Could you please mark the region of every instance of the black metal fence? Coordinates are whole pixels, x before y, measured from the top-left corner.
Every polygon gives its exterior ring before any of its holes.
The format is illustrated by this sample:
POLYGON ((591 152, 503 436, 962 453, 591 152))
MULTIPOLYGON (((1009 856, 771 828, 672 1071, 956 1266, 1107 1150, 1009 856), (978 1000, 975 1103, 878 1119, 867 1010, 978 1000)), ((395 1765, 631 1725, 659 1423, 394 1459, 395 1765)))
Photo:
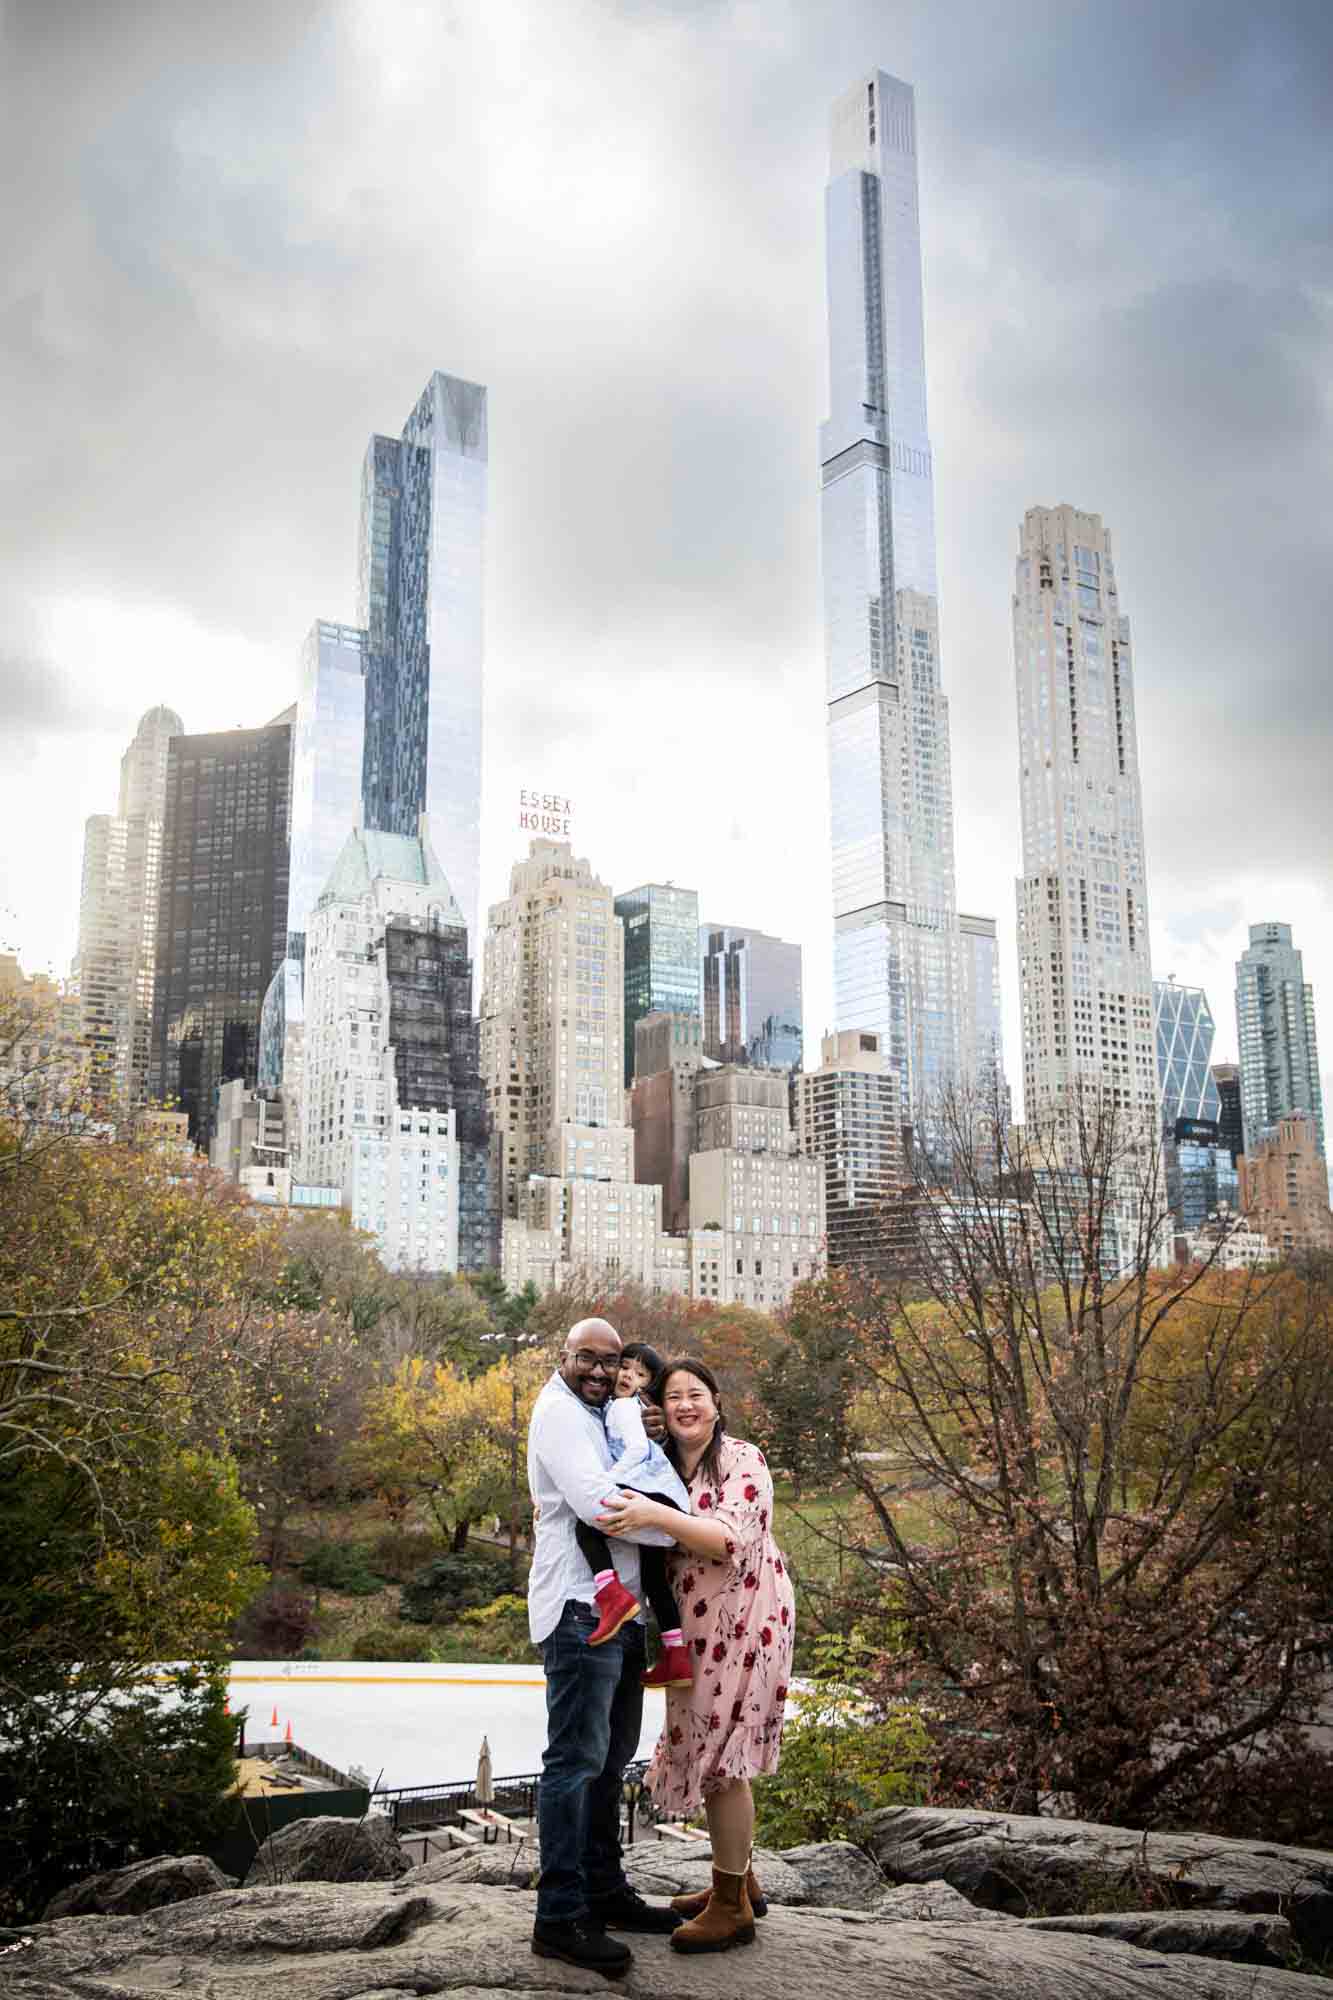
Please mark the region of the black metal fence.
MULTIPOLYGON (((389 1815, 395 1830, 401 1834, 415 1830, 437 1829, 461 1824, 463 1811, 479 1809, 475 1779, 414 1786, 377 1788, 371 1795, 371 1808, 389 1815)), ((509 1819, 536 1821, 540 1784, 540 1772, 496 1778, 488 1805, 509 1819)), ((653 1817, 642 1792, 646 1763, 638 1762, 626 1767, 622 1792, 625 1809, 627 1840, 634 1840, 637 1820, 653 1817)))

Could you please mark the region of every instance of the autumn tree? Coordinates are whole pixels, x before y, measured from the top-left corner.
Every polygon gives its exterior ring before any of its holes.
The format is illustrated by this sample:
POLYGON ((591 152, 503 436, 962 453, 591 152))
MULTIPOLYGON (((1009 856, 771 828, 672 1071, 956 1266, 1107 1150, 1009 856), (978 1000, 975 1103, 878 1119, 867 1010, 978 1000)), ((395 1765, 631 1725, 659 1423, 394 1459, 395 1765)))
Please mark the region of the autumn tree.
POLYGON ((1088 1095, 1075 1105, 1066 1147, 1019 1145, 965 1104, 948 1115, 948 1178, 932 1173, 887 1220, 879 1271, 838 1272, 805 1289, 791 1323, 796 1355, 775 1360, 768 1378, 775 1434, 814 1473, 836 1465, 850 1498, 829 1528, 855 1560, 842 1617, 881 1636, 880 1690, 922 1690, 936 1718, 940 1796, 1029 1811, 1055 1800, 1085 1815, 1139 1824, 1197 1822, 1246 1760, 1289 1749, 1315 1715, 1324 1685, 1315 1663, 1328 1631, 1328 1534, 1333 1377, 1329 1291, 1318 1274, 1161 1267, 1166 1220, 1158 1150, 1113 1101, 1088 1095))
POLYGON ((536 1394, 548 1370, 544 1358, 527 1351, 512 1361, 507 1356, 476 1377, 417 1356, 401 1364, 391 1380, 373 1391, 367 1403, 358 1463, 362 1475, 386 1494, 406 1496, 422 1505, 456 1552, 465 1549, 471 1525, 489 1515, 507 1513, 513 1445, 525 1435, 536 1394))
POLYGON ((227 1218, 198 1179, 131 1148, 81 1141, 80 1127, 55 1120, 35 1144, 29 1127, 0 1126, 0 1783, 6 1799, 0 1861, 11 1909, 29 1913, 71 1872, 154 1849, 161 1837, 146 1799, 169 1780, 179 1811, 174 1824, 202 1839, 216 1823, 228 1768, 220 1661, 230 1621, 259 1581, 251 1565, 255 1523, 224 1447, 200 1435, 211 1299, 228 1291, 227 1218), (195 1661, 178 1676, 174 1699, 162 1703, 149 1693, 159 1662, 195 1661))

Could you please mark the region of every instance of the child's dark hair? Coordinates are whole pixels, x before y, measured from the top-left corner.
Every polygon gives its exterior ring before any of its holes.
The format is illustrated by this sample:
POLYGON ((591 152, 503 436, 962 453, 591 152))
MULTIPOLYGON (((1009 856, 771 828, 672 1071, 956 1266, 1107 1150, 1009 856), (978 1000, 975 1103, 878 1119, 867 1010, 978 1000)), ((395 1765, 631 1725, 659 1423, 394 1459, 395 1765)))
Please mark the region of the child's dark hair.
POLYGON ((620 1358, 622 1362, 637 1361, 647 1370, 650 1378, 648 1389, 650 1395, 652 1386, 663 1367, 663 1361, 661 1355, 649 1343, 636 1341, 629 1343, 622 1347, 620 1358))

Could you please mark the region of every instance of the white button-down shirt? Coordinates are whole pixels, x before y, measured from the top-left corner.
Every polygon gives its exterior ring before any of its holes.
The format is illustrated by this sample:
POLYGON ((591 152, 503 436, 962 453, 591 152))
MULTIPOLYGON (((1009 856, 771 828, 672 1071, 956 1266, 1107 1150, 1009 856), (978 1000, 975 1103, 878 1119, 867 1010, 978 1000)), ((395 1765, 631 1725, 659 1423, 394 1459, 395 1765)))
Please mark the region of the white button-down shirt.
MULTIPOLYGON (((618 1486, 603 1411, 584 1403, 556 1373, 537 1397, 528 1435, 528 1476, 531 1495, 539 1511, 528 1589, 530 1635, 537 1645, 555 1629, 570 1598, 592 1605, 594 1598, 593 1572, 578 1548, 574 1530, 577 1518, 594 1525, 618 1486)), ((673 1538, 659 1530, 651 1529, 611 1541, 620 1580, 636 1596, 640 1588, 638 1553, 631 1543, 671 1546, 673 1538)))

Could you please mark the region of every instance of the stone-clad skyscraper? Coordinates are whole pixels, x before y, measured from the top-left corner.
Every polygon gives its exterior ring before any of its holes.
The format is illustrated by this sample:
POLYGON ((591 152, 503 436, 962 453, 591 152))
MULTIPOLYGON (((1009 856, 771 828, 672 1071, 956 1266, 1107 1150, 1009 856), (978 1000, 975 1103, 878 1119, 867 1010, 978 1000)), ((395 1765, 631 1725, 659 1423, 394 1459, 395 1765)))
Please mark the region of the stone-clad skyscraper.
POLYGON ((170 739, 183 733, 182 719, 171 709, 159 705, 145 712, 122 759, 118 813, 91 816, 86 824, 81 891, 77 967, 81 1031, 92 1053, 91 1086, 98 1103, 123 1115, 142 1105, 147 1098, 163 819, 170 739))
POLYGON ((1037 1129, 1061 1126, 1075 1086, 1090 1086, 1156 1140, 1160 1105, 1130 627, 1118 594, 1109 534, 1098 515, 1061 506, 1029 509, 1022 523, 1013 607, 1019 742, 1023 874, 1017 888, 1026 1121, 1037 1129))
POLYGON ((482 585, 487 486, 487 392, 485 387, 436 371, 397 439, 373 436, 364 463, 359 555, 359 623, 367 633, 362 811, 364 827, 416 838, 422 811, 429 816, 432 841, 464 918, 470 942, 478 939, 483 646, 482 585))
POLYGON ((966 1051, 988 1039, 963 1023, 969 990, 962 977, 956 896, 948 703, 940 682, 932 454, 927 422, 914 93, 911 87, 877 70, 834 105, 826 209, 831 414, 821 430, 821 514, 833 859, 835 1013, 838 1030, 860 1029, 878 1035, 885 1062, 900 1078, 904 1117, 929 1126, 931 1100, 941 1089, 966 1078, 966 1051))

